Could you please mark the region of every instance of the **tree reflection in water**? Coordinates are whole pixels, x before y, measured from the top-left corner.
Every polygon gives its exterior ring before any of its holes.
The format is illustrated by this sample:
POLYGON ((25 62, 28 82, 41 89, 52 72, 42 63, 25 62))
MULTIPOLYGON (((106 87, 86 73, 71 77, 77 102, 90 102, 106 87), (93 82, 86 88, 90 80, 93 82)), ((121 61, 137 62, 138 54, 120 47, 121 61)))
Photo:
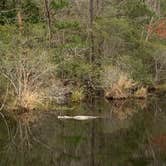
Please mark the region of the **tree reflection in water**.
POLYGON ((82 121, 70 120, 59 120, 53 112, 41 113, 27 113, 16 117, 15 121, 9 119, 7 120, 10 131, 10 139, 7 140, 8 134, 3 122, 0 128, 0 143, 1 145, 0 166, 11 166, 15 165, 22 166, 37 166, 39 165, 44 166, 48 165, 49 166, 55 165, 56 166, 95 166, 140 165, 142 166, 147 165, 162 165, 166 164, 166 154, 165 141, 166 129, 165 125, 166 119, 166 112, 164 112, 165 102, 154 100, 145 102, 138 100, 139 101, 122 102, 124 103, 117 102, 111 103, 104 101, 94 101, 94 104, 84 103, 79 106, 75 112, 65 112, 65 114, 72 115, 91 115, 100 116, 101 118, 93 120, 82 121))

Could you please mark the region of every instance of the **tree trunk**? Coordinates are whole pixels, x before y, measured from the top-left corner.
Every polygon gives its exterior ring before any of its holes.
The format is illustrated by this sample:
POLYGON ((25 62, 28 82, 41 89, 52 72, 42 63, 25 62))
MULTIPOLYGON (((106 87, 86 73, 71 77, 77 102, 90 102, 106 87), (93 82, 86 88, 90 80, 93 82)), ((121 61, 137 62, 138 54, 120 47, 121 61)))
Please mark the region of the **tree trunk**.
POLYGON ((5 9, 6 5, 6 0, 2 0, 2 5, 0 7, 3 9, 5 9))
POLYGON ((18 22, 19 32, 22 33, 23 29, 23 23, 21 13, 20 9, 17 13, 17 18, 18 22))
POLYGON ((159 74, 158 69, 158 63, 156 59, 155 62, 155 81, 156 85, 158 82, 158 78, 159 74))
POLYGON ((98 12, 99 9, 99 0, 96 0, 96 6, 98 12))
POLYGON ((145 41, 148 41, 150 36, 152 32, 151 25, 152 27, 153 19, 154 19, 152 15, 150 22, 149 21, 149 26, 147 31, 147 35, 146 36, 145 41))
POLYGON ((17 9, 18 7, 17 16, 17 20, 20 34, 22 34, 23 28, 23 19, 21 13, 21 0, 17 0, 17 9))
POLYGON ((49 0, 44 0, 45 8, 45 13, 47 21, 48 30, 49 42, 51 42, 52 35, 51 30, 51 17, 49 7, 49 0))
POLYGON ((156 15, 160 16, 160 0, 145 0, 146 5, 154 12, 155 12, 156 15))
POLYGON ((89 7, 90 21, 90 43, 91 47, 90 54, 90 63, 93 63, 94 59, 94 39, 93 28, 94 14, 94 0, 89 0, 89 7))
POLYGON ((12 5, 15 9, 16 5, 16 0, 13 0, 12 3, 12 5))

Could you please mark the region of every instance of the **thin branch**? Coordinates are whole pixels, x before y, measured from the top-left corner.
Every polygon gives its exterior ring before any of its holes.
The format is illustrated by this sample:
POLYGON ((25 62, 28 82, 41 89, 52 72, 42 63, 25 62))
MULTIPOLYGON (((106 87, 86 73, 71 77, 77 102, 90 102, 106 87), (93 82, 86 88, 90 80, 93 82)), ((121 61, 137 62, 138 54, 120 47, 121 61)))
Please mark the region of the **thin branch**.
POLYGON ((15 90, 16 94, 18 94, 18 90, 15 84, 11 78, 10 80, 10 78, 7 74, 3 73, 1 74, 10 81, 13 86, 15 90))

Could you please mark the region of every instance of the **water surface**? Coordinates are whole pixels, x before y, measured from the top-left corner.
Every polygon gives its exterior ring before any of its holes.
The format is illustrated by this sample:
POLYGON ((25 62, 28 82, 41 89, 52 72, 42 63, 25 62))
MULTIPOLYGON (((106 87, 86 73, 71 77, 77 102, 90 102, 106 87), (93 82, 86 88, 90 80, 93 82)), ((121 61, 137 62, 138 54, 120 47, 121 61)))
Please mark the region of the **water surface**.
POLYGON ((135 101, 111 102, 99 99, 94 100, 92 103, 84 103, 76 105, 74 110, 72 111, 57 112, 53 111, 35 113, 30 113, 22 115, 15 120, 8 117, 7 121, 9 129, 8 131, 3 117, 0 120, 0 166, 165 166, 166 164, 166 109, 165 98, 157 99, 144 101, 140 100, 135 101), (98 119, 82 121, 74 120, 59 120, 56 116, 61 114, 62 115, 90 115, 99 116, 98 119))

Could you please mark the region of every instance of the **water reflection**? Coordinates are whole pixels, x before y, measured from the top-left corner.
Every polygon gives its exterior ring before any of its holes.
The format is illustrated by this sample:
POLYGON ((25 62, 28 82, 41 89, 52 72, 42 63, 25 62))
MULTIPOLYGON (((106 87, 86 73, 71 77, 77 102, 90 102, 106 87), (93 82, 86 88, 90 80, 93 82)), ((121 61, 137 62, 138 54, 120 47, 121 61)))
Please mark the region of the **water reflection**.
POLYGON ((88 166, 119 166, 123 165, 128 166, 160 165, 158 166, 166 165, 166 122, 165 101, 155 99, 148 101, 134 101, 109 103, 108 101, 96 100, 92 103, 84 103, 76 107, 75 111, 64 112, 61 114, 74 115, 91 115, 100 116, 99 119, 83 121, 69 120, 58 120, 57 115, 52 112, 43 113, 27 114, 20 115, 15 121, 8 119, 8 124, 10 128, 10 137, 8 137, 6 127, 2 120, 0 122, 0 144, 1 148, 0 153, 0 165, 3 166, 39 166, 88 166))

